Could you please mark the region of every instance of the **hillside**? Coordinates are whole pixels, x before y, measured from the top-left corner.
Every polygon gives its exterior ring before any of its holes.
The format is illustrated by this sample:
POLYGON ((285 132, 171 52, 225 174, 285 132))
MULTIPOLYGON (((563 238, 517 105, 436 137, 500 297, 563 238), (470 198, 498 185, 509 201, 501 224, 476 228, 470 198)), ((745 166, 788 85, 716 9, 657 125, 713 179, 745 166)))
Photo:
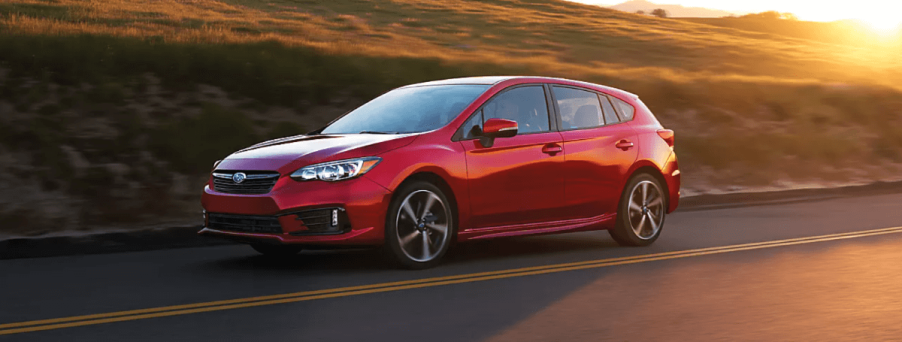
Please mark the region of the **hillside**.
POLYGON ((629 1, 607 7, 609 8, 630 13, 634 13, 641 10, 646 13, 650 13, 656 9, 665 9, 670 17, 685 17, 708 18, 713 18, 726 17, 732 15, 739 15, 744 13, 736 13, 727 11, 698 7, 686 7, 681 5, 663 4, 658 4, 644 0, 633 0, 629 1))
POLYGON ((639 94, 666 126, 675 129, 687 194, 739 189, 756 190, 804 185, 822 186, 895 177, 902 168, 902 63, 895 49, 860 46, 850 47, 787 36, 669 19, 659 19, 557 0, 333 1, 280 0, 264 2, 246 0, 28 1, 0 2, 0 158, 8 167, 0 171, 0 217, 2 234, 39 234, 62 230, 197 224, 199 194, 212 162, 236 149, 262 140, 310 131, 377 94, 406 83, 471 75, 533 74, 566 77, 612 85, 639 94))
POLYGON ((894 48, 897 52, 902 43, 902 31, 882 33, 872 31, 866 24, 851 20, 831 22, 818 22, 753 18, 678 18, 684 21, 754 32, 758 32, 778 36, 802 39, 825 43, 869 47, 878 49, 883 48, 894 48))

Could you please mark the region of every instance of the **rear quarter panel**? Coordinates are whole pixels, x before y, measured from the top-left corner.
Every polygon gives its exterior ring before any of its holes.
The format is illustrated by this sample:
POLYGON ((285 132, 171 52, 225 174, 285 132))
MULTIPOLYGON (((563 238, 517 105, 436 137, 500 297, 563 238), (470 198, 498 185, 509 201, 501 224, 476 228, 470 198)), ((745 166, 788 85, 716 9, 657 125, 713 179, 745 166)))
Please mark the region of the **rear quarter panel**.
MULTIPOLYGON (((641 168, 646 167, 651 167, 657 170, 664 179, 667 193, 669 198, 668 213, 673 212, 677 207, 679 202, 681 181, 678 163, 674 150, 657 134, 657 130, 665 129, 647 107, 639 101, 636 95, 618 89, 581 82, 556 80, 548 83, 576 85, 589 88, 627 102, 635 108, 635 114, 633 120, 628 123, 636 132, 636 144, 639 150, 637 159, 630 169, 628 174, 631 175, 641 168)), ((621 193, 629 180, 628 176, 619 185, 619 193, 621 193)))
POLYGON ((630 97, 616 96, 636 107, 636 112, 633 120, 629 123, 636 132, 637 144, 639 148, 637 162, 631 167, 630 175, 644 167, 652 167, 659 171, 664 180, 669 199, 667 213, 673 212, 678 207, 681 185, 678 161, 672 147, 658 135, 657 131, 664 128, 654 117, 652 113, 643 106, 638 104, 634 98, 630 97))

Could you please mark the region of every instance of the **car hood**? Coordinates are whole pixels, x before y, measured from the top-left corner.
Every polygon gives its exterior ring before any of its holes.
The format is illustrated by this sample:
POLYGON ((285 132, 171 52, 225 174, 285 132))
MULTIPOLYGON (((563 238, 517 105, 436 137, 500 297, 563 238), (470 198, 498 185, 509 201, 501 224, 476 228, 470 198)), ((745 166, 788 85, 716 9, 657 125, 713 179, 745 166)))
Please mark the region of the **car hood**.
POLYGON ((302 135, 268 141, 254 145, 231 154, 216 167, 220 170, 268 170, 283 173, 292 172, 301 167, 320 162, 378 155, 391 150, 402 147, 410 143, 415 139, 416 135, 376 134, 349 134, 347 135, 302 135))

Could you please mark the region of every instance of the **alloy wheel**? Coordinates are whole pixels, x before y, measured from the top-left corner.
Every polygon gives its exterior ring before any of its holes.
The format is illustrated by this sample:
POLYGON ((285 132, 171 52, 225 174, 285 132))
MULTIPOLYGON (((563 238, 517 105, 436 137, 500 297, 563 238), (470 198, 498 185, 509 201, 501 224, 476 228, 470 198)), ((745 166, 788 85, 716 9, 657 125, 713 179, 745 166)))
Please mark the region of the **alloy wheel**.
POLYGON ((428 190, 418 190, 408 194, 401 203, 396 218, 397 238, 402 251, 410 259, 419 262, 427 262, 435 258, 442 250, 448 242, 451 212, 449 206, 436 194, 428 190))
POLYGON ((662 192, 658 185, 650 181, 644 180, 636 184, 631 193, 629 199, 629 205, 628 209, 630 226, 637 237, 644 240, 652 239, 658 232, 663 224, 664 216, 664 200, 662 192))

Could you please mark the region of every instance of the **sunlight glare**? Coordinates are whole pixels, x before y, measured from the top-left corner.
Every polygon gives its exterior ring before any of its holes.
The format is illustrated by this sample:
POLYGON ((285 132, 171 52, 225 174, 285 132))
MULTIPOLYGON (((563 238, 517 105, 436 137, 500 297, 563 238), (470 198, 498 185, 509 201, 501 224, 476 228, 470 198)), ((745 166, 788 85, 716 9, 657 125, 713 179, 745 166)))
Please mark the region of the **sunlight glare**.
POLYGON ((869 18, 862 18, 861 20, 875 31, 879 33, 891 33, 895 32, 900 29, 900 21, 898 17, 893 16, 883 15, 878 14, 874 16, 869 18))

